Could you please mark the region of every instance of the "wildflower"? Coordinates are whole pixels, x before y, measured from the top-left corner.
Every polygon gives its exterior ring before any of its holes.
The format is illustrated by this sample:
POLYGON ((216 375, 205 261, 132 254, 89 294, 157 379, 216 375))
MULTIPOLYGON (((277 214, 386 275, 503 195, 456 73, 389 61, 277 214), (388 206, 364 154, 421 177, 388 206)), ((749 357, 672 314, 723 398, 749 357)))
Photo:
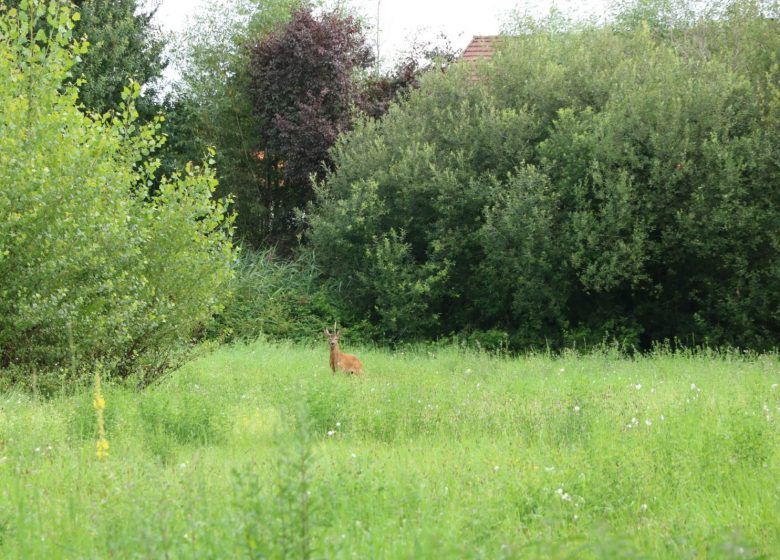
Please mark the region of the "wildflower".
POLYGON ((327 433, 328 436, 331 437, 336 433, 335 430, 329 430, 327 433))
POLYGON ((493 468, 494 473, 499 471, 499 466, 497 465, 496 464, 493 468))
POLYGON ((41 447, 36 447, 35 450, 36 453, 39 453, 41 449, 39 448, 41 447))
POLYGON ((574 411, 575 413, 579 413, 580 409, 581 408, 577 405, 574 406, 574 411))
POLYGON ((571 501, 572 499, 571 495, 566 492, 561 488, 558 488, 556 491, 560 498, 564 501, 571 501))
POLYGON ((106 438, 104 419, 103 412, 106 404, 102 392, 100 373, 100 366, 95 370, 95 379, 94 386, 95 396, 93 404, 96 414, 98 437, 96 444, 96 457, 100 460, 105 460, 108 455, 109 444, 106 438))
POLYGON ((771 385, 771 390, 776 390, 780 384, 776 383, 775 383, 771 385))
POLYGON ((358 456, 354 453, 351 453, 351 457, 352 459, 356 459, 357 457, 358 456))
POLYGON ((98 439, 96 443, 96 457, 100 460, 105 460, 108 455, 109 444, 107 440, 103 437, 98 439))
POLYGON ((182 463, 179 465, 180 469, 184 469, 188 466, 187 465, 186 463, 182 463))
POLYGON ((646 426, 648 426, 648 427, 652 425, 652 421, 650 419, 646 419, 645 422, 646 426))
POLYGON ((636 390, 641 390, 642 386, 641 383, 639 383, 635 385, 636 390))
POLYGON ((560 368, 559 372, 562 373, 565 371, 565 368, 560 368))
POLYGON ((660 418, 661 421, 665 421, 665 416, 663 415, 661 415, 660 418))
POLYGON ((644 504, 641 504, 640 509, 641 512, 646 512, 648 508, 648 506, 646 503, 642 503, 644 504))
POLYGON ((340 427, 341 425, 340 421, 338 422, 336 422, 336 427, 340 427))

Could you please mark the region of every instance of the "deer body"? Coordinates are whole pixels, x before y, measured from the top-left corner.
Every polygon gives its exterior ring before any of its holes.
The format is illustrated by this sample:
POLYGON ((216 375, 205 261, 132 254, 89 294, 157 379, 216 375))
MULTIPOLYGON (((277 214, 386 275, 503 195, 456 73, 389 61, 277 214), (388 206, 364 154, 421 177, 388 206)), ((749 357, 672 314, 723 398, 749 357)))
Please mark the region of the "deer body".
POLYGON ((341 331, 337 329, 334 333, 330 333, 328 329, 325 329, 325 335, 329 338, 330 352, 330 366, 334 374, 337 370, 348 374, 363 375, 363 367, 361 362, 356 356, 341 352, 338 343, 341 331))

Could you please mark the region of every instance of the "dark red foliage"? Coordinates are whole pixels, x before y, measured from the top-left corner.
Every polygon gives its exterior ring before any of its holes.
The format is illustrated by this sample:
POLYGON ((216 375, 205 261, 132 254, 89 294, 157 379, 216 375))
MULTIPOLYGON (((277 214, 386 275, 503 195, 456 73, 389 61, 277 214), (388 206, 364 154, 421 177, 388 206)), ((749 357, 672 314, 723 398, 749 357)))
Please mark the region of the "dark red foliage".
POLYGON ((448 65, 456 59, 457 53, 445 36, 441 35, 430 41, 416 41, 412 43, 397 63, 390 74, 373 78, 367 81, 360 95, 358 103, 361 111, 374 118, 380 118, 386 113, 391 103, 397 100, 419 86, 420 77, 427 71, 444 71, 448 65))
MULTIPOLYGON (((278 212, 292 214, 294 209, 303 207, 311 198, 313 192, 310 178, 311 174, 320 177, 331 163, 328 153, 340 133, 348 129, 351 123, 352 106, 356 103, 358 91, 354 78, 357 70, 369 67, 373 60, 372 52, 366 43, 360 23, 355 18, 334 13, 315 16, 310 10, 302 9, 293 13, 291 21, 283 28, 271 34, 252 47, 250 60, 251 92, 254 110, 267 124, 257 146, 270 166, 284 169, 284 179, 271 187, 277 190, 273 203, 278 212)), ((284 218, 284 227, 291 228, 289 220, 284 218)))

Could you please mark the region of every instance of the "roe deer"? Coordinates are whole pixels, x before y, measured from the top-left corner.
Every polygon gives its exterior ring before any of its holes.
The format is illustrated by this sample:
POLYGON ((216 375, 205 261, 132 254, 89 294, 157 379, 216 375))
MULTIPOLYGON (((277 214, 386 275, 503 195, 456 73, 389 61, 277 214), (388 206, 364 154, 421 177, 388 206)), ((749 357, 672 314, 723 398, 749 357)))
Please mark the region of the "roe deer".
POLYGON ((334 374, 337 369, 348 374, 363 375, 363 367, 361 362, 356 356, 340 352, 339 346, 339 338, 341 334, 341 330, 336 330, 336 326, 334 323, 334 333, 332 333, 325 327, 324 334, 328 337, 330 348, 330 366, 334 374))

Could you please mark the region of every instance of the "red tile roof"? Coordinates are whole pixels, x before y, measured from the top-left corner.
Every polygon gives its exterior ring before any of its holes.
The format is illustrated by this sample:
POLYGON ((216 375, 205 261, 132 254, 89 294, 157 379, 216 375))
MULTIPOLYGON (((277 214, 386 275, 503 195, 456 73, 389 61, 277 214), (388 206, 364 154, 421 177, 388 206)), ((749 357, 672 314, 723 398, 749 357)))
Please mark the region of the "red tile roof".
POLYGON ((469 44, 464 50, 460 56, 460 60, 468 61, 485 60, 491 58, 499 41, 501 40, 502 36, 474 36, 469 44))

